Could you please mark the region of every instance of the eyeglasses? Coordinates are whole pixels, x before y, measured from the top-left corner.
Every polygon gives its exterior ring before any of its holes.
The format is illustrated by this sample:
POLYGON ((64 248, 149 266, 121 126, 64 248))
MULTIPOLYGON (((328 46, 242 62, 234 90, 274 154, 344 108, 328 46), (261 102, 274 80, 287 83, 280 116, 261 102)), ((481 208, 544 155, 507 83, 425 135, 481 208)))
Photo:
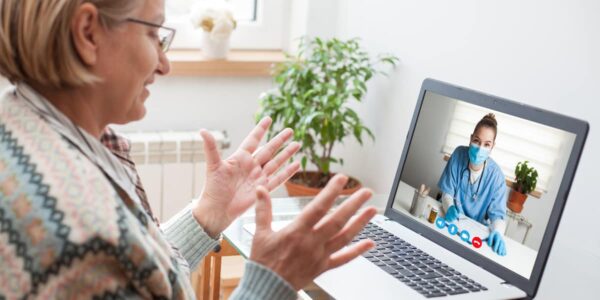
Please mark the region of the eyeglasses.
POLYGON ((174 38, 176 31, 175 29, 167 27, 157 24, 137 19, 131 18, 127 18, 126 21, 141 24, 147 26, 158 28, 158 32, 159 44, 163 52, 167 52, 174 38))

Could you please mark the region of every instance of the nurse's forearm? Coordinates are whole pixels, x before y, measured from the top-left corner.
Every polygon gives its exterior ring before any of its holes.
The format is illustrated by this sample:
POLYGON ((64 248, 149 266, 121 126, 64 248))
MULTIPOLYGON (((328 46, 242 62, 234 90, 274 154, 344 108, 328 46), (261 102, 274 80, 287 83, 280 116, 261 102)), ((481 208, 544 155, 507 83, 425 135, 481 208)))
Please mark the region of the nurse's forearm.
POLYGON ((447 212, 448 208, 453 205, 455 205, 453 197, 451 195, 444 193, 443 192, 442 199, 442 204, 444 212, 447 212))

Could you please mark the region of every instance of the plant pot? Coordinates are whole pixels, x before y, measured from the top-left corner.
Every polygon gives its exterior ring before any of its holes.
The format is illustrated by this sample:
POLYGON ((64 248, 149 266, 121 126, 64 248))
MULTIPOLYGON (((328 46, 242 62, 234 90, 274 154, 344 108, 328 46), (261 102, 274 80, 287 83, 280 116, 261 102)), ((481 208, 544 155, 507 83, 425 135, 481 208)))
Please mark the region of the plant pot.
POLYGON ((528 196, 527 194, 524 194, 512 189, 511 192, 508 203, 507 202, 507 207, 514 212, 519 213, 523 210, 523 206, 528 196))
POLYGON ((205 58, 211 60, 226 59, 230 46, 230 37, 220 37, 216 38, 212 37, 210 33, 203 31, 202 40, 202 52, 205 58))
MULTIPOLYGON (((296 179, 302 176, 302 172, 300 172, 295 175, 289 180, 285 182, 285 186, 289 196, 291 197, 310 196, 315 196, 324 188, 320 187, 310 187, 300 183, 296 182, 295 183, 296 179)), ((350 176, 347 186, 342 190, 341 195, 349 195, 359 190, 362 186, 360 182, 356 179, 350 176), (352 187, 348 187, 349 184, 352 187)), ((307 176, 311 177, 315 176, 319 176, 319 172, 307 171, 307 176)))

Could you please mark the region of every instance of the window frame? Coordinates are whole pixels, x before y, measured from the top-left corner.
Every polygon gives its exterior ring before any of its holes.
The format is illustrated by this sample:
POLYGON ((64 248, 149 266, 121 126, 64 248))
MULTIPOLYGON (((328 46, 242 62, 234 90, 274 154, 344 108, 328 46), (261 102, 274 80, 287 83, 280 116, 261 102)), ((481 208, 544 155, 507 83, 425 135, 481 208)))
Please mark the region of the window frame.
MULTIPOLYGON (((238 22, 237 27, 233 32, 231 36, 230 45, 230 49, 251 49, 262 50, 283 49, 289 24, 286 23, 289 19, 289 1, 273 0, 256 0, 257 4, 256 21, 251 22, 243 21, 238 22)), ((194 29, 188 18, 183 17, 176 19, 170 19, 168 15, 165 25, 176 29, 177 33, 170 49, 201 49, 201 29, 194 29)))

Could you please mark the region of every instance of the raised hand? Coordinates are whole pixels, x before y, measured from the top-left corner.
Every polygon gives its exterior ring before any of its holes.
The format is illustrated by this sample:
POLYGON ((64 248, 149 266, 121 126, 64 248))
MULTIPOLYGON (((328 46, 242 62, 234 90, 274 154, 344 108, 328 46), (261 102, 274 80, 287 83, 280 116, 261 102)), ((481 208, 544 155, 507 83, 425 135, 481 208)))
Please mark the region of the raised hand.
POLYGON ((370 240, 365 240, 344 249, 377 212, 373 206, 366 209, 356 216, 352 218, 360 207, 371 197, 371 191, 363 188, 355 193, 331 214, 326 215, 347 182, 347 177, 339 174, 333 177, 320 194, 311 202, 291 224, 277 232, 273 232, 271 226, 272 217, 271 202, 267 189, 259 187, 256 193, 258 199, 256 206, 256 230, 253 241, 250 259, 269 268, 287 281, 297 290, 309 283, 320 274, 330 269, 335 268, 348 262, 374 246, 374 242, 370 240))
POLYGON ((271 119, 267 117, 261 120, 245 139, 237 150, 225 160, 221 160, 213 135, 202 129, 200 133, 204 141, 204 150, 206 157, 206 181, 200 199, 193 208, 193 215, 207 233, 214 237, 224 230, 231 222, 250 207, 256 199, 256 187, 260 185, 271 191, 291 177, 299 168, 299 163, 295 162, 286 166, 282 171, 277 172, 300 147, 299 143, 293 142, 288 145, 278 154, 278 150, 293 136, 293 131, 289 128, 282 131, 263 147, 257 151, 259 145, 271 123, 271 119))

